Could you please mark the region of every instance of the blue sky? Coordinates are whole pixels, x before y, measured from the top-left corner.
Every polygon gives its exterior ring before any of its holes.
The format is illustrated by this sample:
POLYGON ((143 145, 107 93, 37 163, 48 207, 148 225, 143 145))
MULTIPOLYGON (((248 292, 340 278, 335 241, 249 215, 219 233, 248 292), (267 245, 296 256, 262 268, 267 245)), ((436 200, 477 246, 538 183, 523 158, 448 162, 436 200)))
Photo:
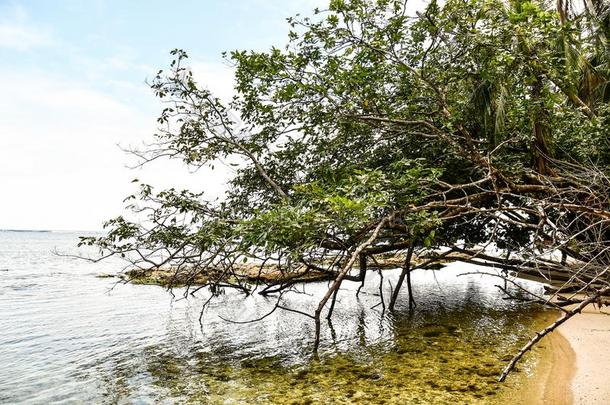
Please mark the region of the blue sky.
POLYGON ((130 181, 134 176, 160 186, 187 186, 219 192, 227 173, 188 173, 177 163, 163 163, 138 171, 130 171, 124 166, 133 163, 116 145, 135 145, 149 138, 155 129, 155 119, 161 107, 145 84, 145 80, 167 65, 171 48, 182 48, 188 51, 193 69, 199 81, 224 98, 231 94, 231 68, 222 61, 221 51, 237 49, 265 50, 274 45, 283 46, 288 29, 285 18, 297 13, 310 14, 314 7, 324 7, 326 0, 214 0, 192 1, 38 0, 20 1, 0 0, 0 87, 4 95, 0 99, 0 228, 99 230, 103 221, 121 212, 123 197, 133 191, 130 181))

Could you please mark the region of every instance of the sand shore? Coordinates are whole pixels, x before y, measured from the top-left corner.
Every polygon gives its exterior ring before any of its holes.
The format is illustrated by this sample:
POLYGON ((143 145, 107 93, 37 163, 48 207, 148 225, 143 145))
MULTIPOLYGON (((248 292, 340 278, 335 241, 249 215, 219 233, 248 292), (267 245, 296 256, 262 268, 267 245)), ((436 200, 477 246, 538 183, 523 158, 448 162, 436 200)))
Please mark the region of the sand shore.
POLYGON ((521 394, 517 403, 541 405, 595 405, 610 404, 610 308, 604 308, 600 311, 597 307, 590 305, 580 314, 574 317, 561 326, 554 332, 544 338, 541 343, 544 348, 534 376, 529 382, 526 388, 521 394))
POLYGON ((533 375, 523 382, 520 389, 510 401, 503 400, 502 403, 509 403, 517 405, 568 405, 573 403, 570 382, 573 378, 575 371, 574 367, 576 356, 569 343, 560 333, 555 332, 547 335, 536 350, 540 355, 533 375))
MULTIPOLYGON (((569 381, 561 380, 548 382, 554 385, 566 383, 571 389, 573 402, 565 402, 579 405, 610 404, 610 308, 605 307, 601 309, 590 304, 582 313, 574 317, 558 328, 559 333, 569 344, 575 355, 575 370, 573 378, 569 381)), ((556 367, 563 368, 566 363, 567 357, 558 357, 559 362, 556 367)))

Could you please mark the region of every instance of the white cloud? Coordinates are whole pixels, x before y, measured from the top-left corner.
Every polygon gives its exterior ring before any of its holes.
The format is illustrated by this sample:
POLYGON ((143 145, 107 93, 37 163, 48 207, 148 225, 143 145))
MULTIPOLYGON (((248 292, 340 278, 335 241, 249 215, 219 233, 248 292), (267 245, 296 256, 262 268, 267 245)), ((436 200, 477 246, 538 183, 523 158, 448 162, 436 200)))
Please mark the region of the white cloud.
POLYGON ((48 35, 38 31, 30 27, 16 25, 0 24, 0 47, 14 49, 22 51, 41 46, 47 46, 53 44, 53 42, 48 35))
POLYGON ((38 26, 31 25, 28 19, 27 13, 23 7, 15 5, 12 9, 3 9, 4 18, 0 19, 0 48, 7 48, 22 51, 42 46, 49 46, 54 44, 55 42, 50 31, 38 26))
POLYGON ((209 90, 215 96, 226 102, 230 101, 235 92, 234 91, 234 79, 235 69, 227 65, 220 63, 213 63, 195 61, 189 64, 196 82, 201 86, 209 90))
POLYGON ((128 158, 116 144, 135 144, 149 138, 156 128, 156 110, 145 111, 77 81, 52 76, 40 71, 19 72, 0 70, 0 86, 3 90, 0 106, 2 117, 0 121, 0 228, 63 229, 99 229, 104 220, 121 213, 123 198, 135 190, 129 180, 135 177, 161 187, 190 187, 219 193, 227 176, 217 172, 212 176, 206 171, 189 175, 179 162, 164 162, 136 171, 125 169, 128 158))

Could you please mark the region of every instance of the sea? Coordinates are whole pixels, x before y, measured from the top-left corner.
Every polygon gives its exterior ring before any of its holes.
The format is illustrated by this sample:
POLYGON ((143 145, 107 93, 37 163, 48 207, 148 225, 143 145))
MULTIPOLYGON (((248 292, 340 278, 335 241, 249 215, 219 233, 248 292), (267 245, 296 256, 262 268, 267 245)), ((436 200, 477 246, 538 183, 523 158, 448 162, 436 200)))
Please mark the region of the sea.
MULTIPOLYGON (((397 310, 391 313, 385 309, 399 270, 369 272, 364 288, 356 295, 358 283, 344 282, 331 320, 323 323, 320 353, 312 354, 314 324, 310 318, 296 312, 280 310, 270 313, 279 297, 248 296, 229 289, 209 303, 200 322, 202 307, 211 295, 205 288, 193 296, 180 289, 168 290, 160 286, 131 284, 116 276, 129 267, 117 257, 94 263, 81 257, 97 258, 99 251, 77 246, 79 236, 95 235, 83 232, 0 231, 0 404, 179 403, 401 403, 409 401, 424 403, 491 403, 506 390, 496 379, 507 359, 553 312, 506 299, 497 287, 500 282, 494 277, 468 273, 477 269, 461 263, 449 264, 441 270, 416 270, 413 274, 415 308, 409 308, 407 292, 402 290, 397 310), (259 322, 247 322, 267 315, 259 322)), ((297 286, 280 301, 286 307, 310 313, 329 285, 325 281, 297 286)), ((525 374, 535 366, 535 353, 524 367, 525 374)), ((518 378, 506 387, 519 385, 518 378)), ((527 284, 532 288, 542 290, 542 286, 527 284)))

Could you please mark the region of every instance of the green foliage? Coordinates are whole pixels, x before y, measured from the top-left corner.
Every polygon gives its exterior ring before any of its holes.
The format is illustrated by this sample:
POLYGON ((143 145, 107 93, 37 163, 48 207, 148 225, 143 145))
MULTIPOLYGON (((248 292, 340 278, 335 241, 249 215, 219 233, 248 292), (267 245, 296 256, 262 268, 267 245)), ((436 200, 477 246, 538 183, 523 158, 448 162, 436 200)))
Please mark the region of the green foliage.
MULTIPOLYGON (((265 52, 235 51, 225 55, 235 67, 235 97, 226 105, 198 83, 185 65, 188 55, 182 50, 171 51, 174 58, 168 71, 159 71, 150 86, 167 105, 159 117, 160 131, 145 158, 175 157, 192 167, 210 166, 219 159, 229 158, 241 161, 223 201, 207 201, 204 194, 170 190, 155 194, 150 186, 142 185, 140 195, 128 197, 130 208, 146 217, 141 225, 119 218, 107 222, 107 237, 82 241, 108 251, 127 252, 142 248, 149 252, 162 251, 173 259, 196 263, 240 260, 244 258, 299 257, 330 251, 349 251, 362 241, 380 219, 394 213, 393 222, 378 239, 381 247, 412 240, 424 247, 463 241, 470 245, 488 240, 492 232, 490 222, 450 215, 436 208, 416 208, 477 191, 452 190, 451 185, 471 182, 488 175, 489 168, 480 163, 487 156, 505 178, 519 185, 532 167, 544 174, 550 157, 606 165, 610 162, 608 143, 610 111, 603 96, 608 82, 607 55, 599 46, 598 36, 583 28, 585 19, 560 20, 558 13, 541 1, 449 0, 441 4, 433 1, 413 19, 402 1, 332 0, 326 12, 315 11, 313 18, 291 19, 287 46, 265 52)), ((493 231, 499 246, 521 245, 530 239, 528 231, 508 225, 493 231)), ((516 197, 505 204, 527 205, 527 198, 516 197)), ((476 202, 482 208, 498 202, 476 202)))

